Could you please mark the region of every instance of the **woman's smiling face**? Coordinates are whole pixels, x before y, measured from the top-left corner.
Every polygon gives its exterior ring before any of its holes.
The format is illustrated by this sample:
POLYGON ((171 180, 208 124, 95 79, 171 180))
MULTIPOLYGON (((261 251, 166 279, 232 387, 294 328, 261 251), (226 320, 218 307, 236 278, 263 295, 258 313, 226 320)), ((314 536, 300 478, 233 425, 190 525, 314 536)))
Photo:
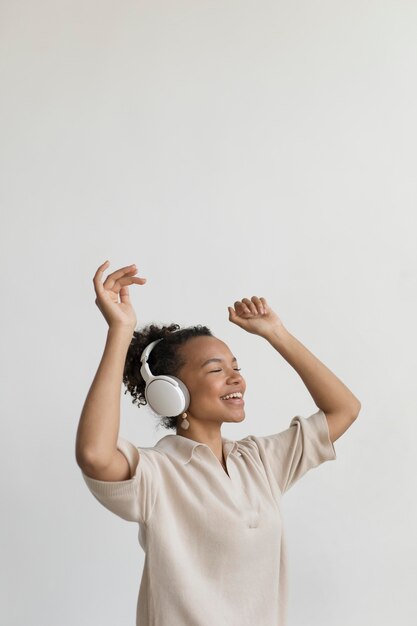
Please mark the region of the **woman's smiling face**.
POLYGON ((190 393, 190 404, 187 410, 188 415, 193 419, 218 423, 227 422, 241 422, 245 417, 243 396, 246 389, 246 383, 239 370, 239 365, 237 359, 224 342, 212 336, 198 336, 190 339, 179 348, 186 364, 179 370, 177 376, 187 387, 190 393), (240 392, 242 398, 226 400, 222 398, 228 394, 240 392))

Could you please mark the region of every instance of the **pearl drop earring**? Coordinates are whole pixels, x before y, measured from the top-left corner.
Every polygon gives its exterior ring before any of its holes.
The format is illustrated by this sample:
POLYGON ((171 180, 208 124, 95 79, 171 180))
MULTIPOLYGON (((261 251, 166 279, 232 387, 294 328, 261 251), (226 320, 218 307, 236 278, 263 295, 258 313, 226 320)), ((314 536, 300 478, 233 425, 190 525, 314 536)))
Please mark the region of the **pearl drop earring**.
POLYGON ((182 415, 183 419, 184 418, 182 422, 181 423, 181 427, 185 430, 189 428, 189 421, 185 418, 187 418, 187 414, 185 411, 182 415))

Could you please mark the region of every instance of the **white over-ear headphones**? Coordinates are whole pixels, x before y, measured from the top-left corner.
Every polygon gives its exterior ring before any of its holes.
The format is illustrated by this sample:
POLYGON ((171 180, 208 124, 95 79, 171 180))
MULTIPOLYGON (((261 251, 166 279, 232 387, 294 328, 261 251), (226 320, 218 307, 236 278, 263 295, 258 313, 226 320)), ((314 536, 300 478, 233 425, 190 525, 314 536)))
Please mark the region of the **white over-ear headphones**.
POLYGON ((181 414, 188 408, 190 401, 190 394, 185 384, 180 380, 174 376, 162 375, 154 376, 151 371, 147 362, 151 351, 155 345, 164 338, 155 340, 144 349, 140 358, 142 364, 140 372, 146 384, 145 391, 145 397, 150 408, 159 416, 175 417, 181 414))

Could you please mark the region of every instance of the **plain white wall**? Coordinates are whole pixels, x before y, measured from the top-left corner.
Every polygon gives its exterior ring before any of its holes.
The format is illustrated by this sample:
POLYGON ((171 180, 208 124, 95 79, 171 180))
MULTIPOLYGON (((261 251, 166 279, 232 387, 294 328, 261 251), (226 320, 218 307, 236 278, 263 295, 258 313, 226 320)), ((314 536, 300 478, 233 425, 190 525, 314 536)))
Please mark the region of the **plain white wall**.
MULTIPOLYGON (((109 258, 111 270, 135 262, 148 284, 130 289, 139 323, 207 324, 238 356, 247 384, 246 421, 223 426, 223 435, 237 439, 250 434, 271 434, 286 429, 294 414, 311 415, 316 406, 299 376, 267 342, 229 323, 227 306, 244 297, 264 296, 290 330, 351 389, 363 404, 359 419, 335 444, 337 459, 310 472, 285 495, 285 520, 290 558, 290 626, 412 626, 416 617, 417 510, 415 501, 417 260, 416 255, 417 5, 411 2, 358 0, 281 2, 236 0, 148 2, 89 0, 31 2, 15 0, 1 3, 2 351, 1 488, 1 623, 10 626, 133 626, 144 554, 137 541, 137 527, 106 511, 88 491, 75 460, 75 436, 80 412, 103 351, 107 326, 95 304, 92 278, 98 265, 109 258)), ((121 434, 138 445, 151 446, 171 431, 156 428, 156 419, 122 393, 121 434)))

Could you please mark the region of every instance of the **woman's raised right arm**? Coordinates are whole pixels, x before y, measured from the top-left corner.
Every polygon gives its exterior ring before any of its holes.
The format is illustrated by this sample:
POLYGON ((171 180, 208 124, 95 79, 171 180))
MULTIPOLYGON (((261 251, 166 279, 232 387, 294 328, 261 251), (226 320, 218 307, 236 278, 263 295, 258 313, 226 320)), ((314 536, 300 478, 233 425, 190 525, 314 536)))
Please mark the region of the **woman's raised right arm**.
MULTIPOLYGON (((116 447, 117 440, 119 435, 120 417, 121 387, 124 367, 127 351, 133 334, 129 327, 109 328, 103 355, 83 407, 78 426, 76 442, 76 459, 79 466, 87 475, 100 480, 105 480, 111 466, 110 474, 117 473, 128 478, 129 467, 126 458, 116 447)), ((106 480, 123 480, 124 478, 110 478, 106 480)))
POLYGON ((126 458, 116 447, 119 434, 121 388, 126 357, 136 323, 136 315, 130 303, 128 288, 129 284, 143 284, 147 279, 132 276, 137 273, 136 266, 125 267, 110 274, 104 283, 101 283, 101 277, 107 262, 99 267, 93 280, 97 296, 96 303, 109 325, 106 342, 102 358, 84 404, 79 422, 76 439, 76 457, 77 463, 84 473, 99 480, 118 481, 130 478, 130 469, 126 458), (119 293, 121 302, 118 302, 119 293))

